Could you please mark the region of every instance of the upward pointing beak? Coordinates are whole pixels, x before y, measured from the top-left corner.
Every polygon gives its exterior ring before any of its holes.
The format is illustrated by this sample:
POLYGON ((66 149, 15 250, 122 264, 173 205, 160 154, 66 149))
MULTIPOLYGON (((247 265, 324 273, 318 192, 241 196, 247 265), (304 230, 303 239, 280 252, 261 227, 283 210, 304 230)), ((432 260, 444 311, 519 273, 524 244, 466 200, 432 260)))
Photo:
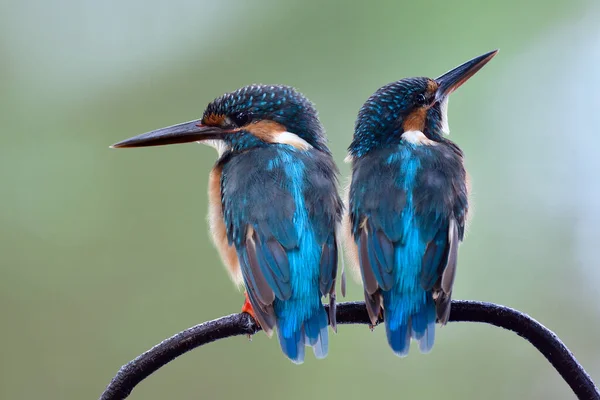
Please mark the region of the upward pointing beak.
POLYGON ((473 59, 451 70, 434 80, 439 84, 436 94, 436 101, 441 101, 459 87, 463 84, 477 72, 495 56, 498 52, 498 50, 494 50, 473 59))
POLYGON ((110 146, 112 148, 126 148, 156 146, 192 142, 221 138, 224 132, 221 128, 203 125, 198 121, 190 121, 138 135, 134 137, 127 139, 110 146))

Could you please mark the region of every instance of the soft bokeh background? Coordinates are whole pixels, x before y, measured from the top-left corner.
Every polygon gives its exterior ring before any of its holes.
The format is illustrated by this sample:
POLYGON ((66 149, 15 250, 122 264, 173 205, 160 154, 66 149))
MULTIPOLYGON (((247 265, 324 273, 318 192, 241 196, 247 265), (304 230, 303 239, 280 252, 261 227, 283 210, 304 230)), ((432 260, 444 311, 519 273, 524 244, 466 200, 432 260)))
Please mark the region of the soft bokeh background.
MULTIPOLYGON (((558 333, 596 380, 600 380, 600 308, 598 304, 600 220, 599 96, 600 4, 595 0, 474 2, 402 1, 387 4, 308 1, 287 2, 105 1, 0 1, 0 320, 0 399, 96 399, 120 366, 159 341, 194 324, 240 310, 243 298, 230 282, 209 241, 206 219, 208 172, 216 157, 212 150, 195 144, 138 150, 109 150, 111 143, 148 130, 199 117, 205 105, 216 96, 250 83, 286 83, 297 87, 316 103, 344 177, 349 169, 343 161, 358 108, 376 88, 402 77, 418 75, 435 76, 481 53, 500 47, 499 55, 454 95, 450 107, 451 138, 464 148, 474 187, 475 215, 461 253, 455 297, 501 303, 527 312, 558 333)), ((318 362, 310 355, 303 367, 294 366, 282 356, 276 342, 259 333, 251 343, 244 338, 224 340, 184 355, 135 388, 131 399, 243 398, 248 399, 364 398, 563 399, 575 397, 542 356, 514 334, 482 325, 453 323, 440 330, 433 353, 423 357, 415 348, 406 360, 395 357, 385 343, 383 328, 372 333, 364 326, 343 326, 332 339, 329 358, 318 362)), ((350 283, 348 299, 361 299, 360 286, 350 283)))

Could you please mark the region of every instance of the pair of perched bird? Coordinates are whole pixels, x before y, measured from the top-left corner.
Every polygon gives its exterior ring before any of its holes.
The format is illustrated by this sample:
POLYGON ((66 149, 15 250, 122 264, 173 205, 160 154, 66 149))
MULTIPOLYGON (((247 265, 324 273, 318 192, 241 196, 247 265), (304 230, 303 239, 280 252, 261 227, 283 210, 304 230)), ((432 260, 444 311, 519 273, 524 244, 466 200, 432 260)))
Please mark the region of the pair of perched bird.
POLYGON ((328 323, 335 329, 335 292, 340 238, 345 235, 347 253, 360 269, 368 313, 374 325, 383 312, 388 343, 398 356, 408 355, 411 338, 418 340, 421 352, 429 352, 434 344, 435 323, 445 324, 449 317, 453 284, 456 271, 458 244, 463 238, 468 209, 469 184, 460 148, 443 136, 448 133, 447 107, 449 95, 487 63, 498 51, 492 51, 469 61, 435 79, 421 77, 403 79, 380 88, 368 99, 359 112, 348 154, 353 167, 343 234, 340 229, 344 207, 337 189, 337 170, 315 109, 308 99, 290 86, 251 85, 221 96, 208 105, 201 119, 142 134, 113 145, 118 148, 151 146, 190 142, 206 143, 218 149, 218 159, 210 174, 209 185, 210 227, 215 244, 234 281, 245 285, 246 299, 243 310, 249 312, 270 336, 276 327, 282 351, 294 362, 303 363, 305 345, 312 346, 317 358, 326 357, 328 350, 328 323), (328 296, 330 304, 328 317, 321 299, 328 296))

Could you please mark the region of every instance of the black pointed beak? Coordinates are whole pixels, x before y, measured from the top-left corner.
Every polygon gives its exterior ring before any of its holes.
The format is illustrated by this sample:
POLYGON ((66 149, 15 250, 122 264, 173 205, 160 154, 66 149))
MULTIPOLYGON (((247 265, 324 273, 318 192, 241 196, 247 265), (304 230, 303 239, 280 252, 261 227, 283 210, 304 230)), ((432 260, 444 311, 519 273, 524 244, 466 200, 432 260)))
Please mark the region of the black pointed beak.
POLYGON ((179 124, 145 133, 122 141, 115 144, 109 147, 116 148, 126 148, 156 146, 192 142, 221 138, 225 131, 219 127, 205 126, 196 120, 179 124))
POLYGON ((477 72, 495 56, 498 52, 498 50, 494 50, 473 59, 451 70, 434 80, 439 84, 436 94, 436 100, 441 101, 459 87, 463 84, 477 72))

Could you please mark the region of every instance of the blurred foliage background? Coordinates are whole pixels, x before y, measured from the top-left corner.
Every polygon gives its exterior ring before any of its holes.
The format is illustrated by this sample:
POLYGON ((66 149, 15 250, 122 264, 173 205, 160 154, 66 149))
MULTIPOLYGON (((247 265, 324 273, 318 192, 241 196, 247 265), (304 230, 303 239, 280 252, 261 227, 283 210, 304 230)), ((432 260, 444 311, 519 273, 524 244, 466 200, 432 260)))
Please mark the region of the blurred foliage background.
MULTIPOLYGON (((600 238, 599 123, 600 4, 595 0, 466 2, 426 1, 421 2, 221 1, 5 1, 0 2, 0 199, 0 397, 4 399, 96 399, 121 365, 165 338, 196 323, 239 311, 244 296, 231 284, 209 240, 206 218, 208 172, 216 157, 213 150, 195 144, 138 150, 109 150, 108 145, 138 133, 198 117, 207 103, 218 95, 250 83, 283 83, 295 86, 316 103, 345 181, 349 168, 343 161, 358 108, 377 87, 406 76, 436 76, 481 53, 500 47, 499 56, 454 95, 450 107, 451 138, 464 148, 474 187, 474 217, 462 249, 454 297, 497 302, 523 310, 557 332, 596 380, 600 380, 600 312, 597 292, 600 281, 598 243, 600 238)), ((415 348, 407 359, 396 358, 386 346, 383 328, 372 333, 364 326, 342 326, 332 340, 329 358, 319 362, 310 355, 303 366, 293 365, 283 357, 275 341, 259 333, 251 343, 244 338, 225 340, 187 354, 150 377, 133 392, 131 399, 243 398, 248 399, 364 398, 371 397, 474 399, 566 399, 574 396, 544 358, 515 334, 482 325, 453 323, 439 330, 435 351, 424 357, 415 348)), ((347 299, 362 299, 360 286, 351 282, 347 299)))

